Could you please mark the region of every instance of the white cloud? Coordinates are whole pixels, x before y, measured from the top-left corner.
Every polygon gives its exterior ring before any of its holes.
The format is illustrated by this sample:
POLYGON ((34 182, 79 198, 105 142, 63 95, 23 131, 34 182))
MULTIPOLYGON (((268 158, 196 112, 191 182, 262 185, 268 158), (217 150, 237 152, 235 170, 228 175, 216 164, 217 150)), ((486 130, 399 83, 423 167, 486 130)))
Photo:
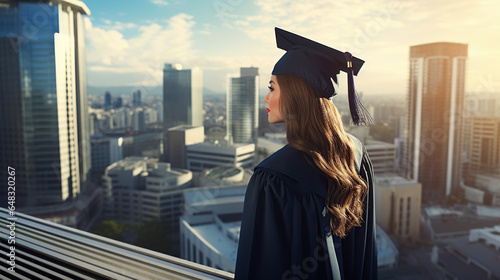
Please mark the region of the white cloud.
POLYGON ((168 4, 168 2, 163 0, 152 0, 151 2, 156 5, 161 6, 167 6, 168 4))
POLYGON ((129 22, 112 21, 108 19, 104 19, 101 21, 103 21, 105 25, 101 27, 103 28, 101 29, 108 30, 117 30, 134 29, 138 27, 137 24, 129 22))
POLYGON ((250 23, 247 21, 238 20, 234 22, 235 25, 240 26, 249 26, 250 23))
POLYGON ((109 29, 123 30, 124 29, 133 29, 138 27, 137 24, 133 23, 126 23, 118 21, 116 21, 109 29))
POLYGON ((94 26, 87 17, 85 23, 87 42, 87 58, 89 74, 89 84, 98 85, 107 83, 104 77, 106 73, 135 73, 136 80, 125 80, 124 84, 135 84, 143 82, 161 84, 162 80, 162 71, 164 64, 169 62, 178 63, 188 63, 194 60, 196 54, 192 47, 192 39, 194 22, 192 16, 182 13, 169 18, 166 24, 161 25, 154 23, 144 26, 136 26, 132 24, 124 23, 120 25, 114 25, 115 29, 106 29, 94 26), (139 35, 126 39, 120 31, 120 26, 137 27, 139 35))

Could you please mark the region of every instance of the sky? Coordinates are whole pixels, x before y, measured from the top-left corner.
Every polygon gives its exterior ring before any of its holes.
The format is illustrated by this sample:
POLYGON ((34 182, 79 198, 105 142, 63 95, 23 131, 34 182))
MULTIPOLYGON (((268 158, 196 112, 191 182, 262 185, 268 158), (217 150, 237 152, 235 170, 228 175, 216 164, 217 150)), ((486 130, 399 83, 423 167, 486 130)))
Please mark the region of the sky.
MULTIPOLYGON (((267 87, 273 66, 285 51, 276 48, 274 27, 279 27, 343 51, 347 51, 366 61, 355 80, 357 90, 366 94, 406 94, 409 70, 409 46, 438 42, 452 42, 468 44, 468 54, 466 78, 466 92, 500 92, 500 24, 495 18, 500 8, 500 1, 492 0, 369 0, 316 0, 312 1, 264 0, 148 0, 141 1, 84 0, 91 12, 85 19, 88 85, 104 87, 132 85, 146 89, 162 84, 164 63, 181 63, 184 69, 199 67, 203 70, 204 86, 213 91, 225 93, 227 74, 238 74, 240 67, 259 67, 261 89, 267 87)), ((339 75, 340 91, 345 90, 347 81, 345 73, 339 75)))

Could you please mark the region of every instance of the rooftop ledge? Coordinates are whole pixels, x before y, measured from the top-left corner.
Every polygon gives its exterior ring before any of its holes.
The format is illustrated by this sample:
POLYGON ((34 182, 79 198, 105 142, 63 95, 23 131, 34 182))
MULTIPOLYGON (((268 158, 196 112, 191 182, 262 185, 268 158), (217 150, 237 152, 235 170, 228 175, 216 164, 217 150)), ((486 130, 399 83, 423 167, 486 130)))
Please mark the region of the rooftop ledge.
POLYGON ((206 266, 121 242, 16 212, 11 216, 6 208, 0 208, 0 249, 1 253, 0 270, 0 278, 15 279, 233 279, 234 275, 230 273, 206 266))

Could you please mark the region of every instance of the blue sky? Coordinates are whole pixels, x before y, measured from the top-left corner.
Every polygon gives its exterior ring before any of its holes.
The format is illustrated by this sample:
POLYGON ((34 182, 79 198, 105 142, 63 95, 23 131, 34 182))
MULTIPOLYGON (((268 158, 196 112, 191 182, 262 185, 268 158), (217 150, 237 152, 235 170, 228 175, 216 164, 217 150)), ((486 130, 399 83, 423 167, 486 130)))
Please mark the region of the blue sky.
MULTIPOLYGON (((226 74, 238 73, 240 67, 259 67, 262 89, 266 86, 272 67, 284 52, 276 48, 273 28, 277 26, 341 50, 350 52, 366 61, 356 80, 357 90, 367 94, 403 94, 407 93, 409 46, 441 41, 465 43, 469 46, 466 87, 467 92, 500 92, 500 25, 495 17, 500 8, 500 2, 492 0, 453 1, 449 0, 392 1, 386 0, 318 0, 314 1, 216 0, 201 1, 165 0, 133 1, 108 1, 86 0, 85 4, 89 7, 91 14, 86 21, 88 84, 92 86, 114 86, 131 85, 148 87, 161 84, 163 63, 181 63, 185 68, 198 67, 204 70, 204 85, 214 91, 225 92, 226 74)), ((341 91, 345 86, 345 78, 339 77, 341 91)))

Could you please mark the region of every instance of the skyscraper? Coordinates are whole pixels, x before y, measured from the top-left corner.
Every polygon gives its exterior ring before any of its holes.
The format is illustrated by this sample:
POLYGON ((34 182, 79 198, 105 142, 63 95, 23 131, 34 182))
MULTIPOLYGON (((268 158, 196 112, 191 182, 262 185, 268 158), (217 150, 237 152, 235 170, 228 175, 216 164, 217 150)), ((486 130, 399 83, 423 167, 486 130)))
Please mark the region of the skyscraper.
POLYGON ((112 108, 114 109, 118 109, 122 107, 123 105, 123 99, 121 97, 117 97, 115 101, 114 103, 113 101, 113 105, 112 108))
POLYGON ((202 70, 198 68, 188 69, 183 70, 181 64, 165 64, 164 72, 163 91, 164 113, 164 121, 166 132, 169 128, 180 125, 203 126, 203 109, 202 105, 203 99, 203 81, 202 70))
POLYGON ((422 184, 423 194, 425 198, 433 197, 440 198, 450 194, 453 188, 458 187, 460 182, 461 158, 461 125, 464 96, 465 71, 468 47, 466 44, 440 42, 414 46, 410 47, 410 71, 407 118, 401 168, 402 173, 405 177, 416 180, 422 184))
POLYGON ((236 143, 256 143, 258 136, 259 108, 259 83, 258 68, 254 67, 250 67, 246 68, 240 68, 240 77, 228 77, 227 96, 227 129, 229 141, 236 143))
MULTIPOLYGON (((16 207, 41 206, 58 204, 76 197, 87 183, 91 164, 90 153, 86 83, 85 40, 83 26, 82 15, 89 15, 90 11, 82 1, 2 1, 0 8, 0 153, 1 170, 7 170, 7 165, 16 169, 16 207)), ((1 188, 0 197, 5 198, 4 194, 7 188, 1 188)), ((4 205, 6 198, 0 204, 4 205)))
POLYGON ((138 90, 134 92, 133 93, 133 106, 136 107, 141 106, 141 92, 142 91, 138 90))
POLYGON ((111 103, 112 97, 110 92, 108 91, 106 91, 105 94, 105 98, 104 107, 108 109, 111 107, 111 103))

